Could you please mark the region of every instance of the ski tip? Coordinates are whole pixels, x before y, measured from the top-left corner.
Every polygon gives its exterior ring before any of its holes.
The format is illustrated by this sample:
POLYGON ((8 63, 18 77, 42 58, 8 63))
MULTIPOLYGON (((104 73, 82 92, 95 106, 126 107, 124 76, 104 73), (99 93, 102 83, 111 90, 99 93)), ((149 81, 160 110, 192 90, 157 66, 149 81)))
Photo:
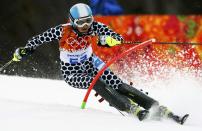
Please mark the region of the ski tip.
POLYGON ((181 120, 180 124, 183 125, 189 116, 189 114, 187 114, 183 116, 181 120))

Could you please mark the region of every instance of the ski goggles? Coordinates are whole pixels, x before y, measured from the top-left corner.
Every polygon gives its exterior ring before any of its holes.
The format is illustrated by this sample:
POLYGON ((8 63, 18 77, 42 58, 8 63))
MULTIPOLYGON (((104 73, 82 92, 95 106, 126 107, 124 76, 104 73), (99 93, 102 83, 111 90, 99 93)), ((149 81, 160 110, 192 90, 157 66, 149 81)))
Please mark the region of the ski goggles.
POLYGON ((90 16, 88 17, 77 19, 74 20, 74 24, 78 27, 84 27, 84 25, 92 26, 90 25, 92 24, 94 19, 92 18, 94 17, 90 16))

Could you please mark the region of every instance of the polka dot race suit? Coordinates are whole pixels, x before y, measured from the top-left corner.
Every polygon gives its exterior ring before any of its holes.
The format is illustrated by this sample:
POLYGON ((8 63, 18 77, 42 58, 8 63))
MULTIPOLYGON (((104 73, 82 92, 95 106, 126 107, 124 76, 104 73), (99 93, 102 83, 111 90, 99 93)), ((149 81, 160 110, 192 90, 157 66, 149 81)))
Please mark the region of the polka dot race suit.
MULTIPOLYGON (((102 46, 106 46, 102 40, 103 36, 110 36, 119 41, 123 40, 121 36, 111 30, 105 25, 99 22, 94 21, 88 33, 84 35, 79 34, 77 30, 74 30, 70 23, 57 26, 48 30, 41 34, 36 36, 29 40, 25 47, 27 49, 31 51, 35 50, 39 46, 43 44, 54 40, 58 40, 59 42, 60 51, 61 69, 62 74, 66 82, 73 87, 81 89, 87 89, 95 76, 98 72, 103 66, 104 62, 100 59, 93 53, 91 44, 93 37, 97 36, 101 38, 99 40, 102 46)), ((122 111, 130 112, 134 104, 131 100, 135 102, 139 105, 148 110, 156 101, 146 95, 138 90, 123 82, 111 71, 107 68, 101 76, 102 81, 98 80, 94 89, 97 93, 103 97, 104 99, 110 103, 110 105, 122 111)))
MULTIPOLYGON (((87 89, 92 81, 94 77, 103 66, 104 64, 102 60, 98 58, 95 54, 93 54, 91 43, 92 43, 92 38, 96 36, 100 37, 101 36, 110 36, 117 40, 121 41, 122 37, 118 34, 114 32, 105 25, 99 22, 94 21, 90 29, 89 30, 88 34, 82 35, 81 35, 75 31, 69 23, 67 24, 60 25, 53 28, 51 28, 45 32, 30 39, 26 45, 25 48, 34 49, 44 43, 49 42, 55 40, 59 40, 60 53, 61 67, 62 74, 66 82, 73 87, 83 89, 87 89)), ((105 70, 101 77, 101 78, 106 84, 115 89, 117 89, 122 82, 113 72, 108 69, 109 70, 105 70)), ((102 45, 105 46, 107 45, 102 45)))

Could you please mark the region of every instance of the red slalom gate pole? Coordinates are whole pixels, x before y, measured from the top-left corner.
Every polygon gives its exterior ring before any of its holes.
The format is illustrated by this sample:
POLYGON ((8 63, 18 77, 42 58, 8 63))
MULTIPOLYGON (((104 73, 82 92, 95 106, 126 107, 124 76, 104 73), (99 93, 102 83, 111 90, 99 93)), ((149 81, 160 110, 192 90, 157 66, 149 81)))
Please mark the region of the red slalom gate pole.
POLYGON ((125 56, 129 53, 134 50, 136 50, 140 48, 144 47, 153 43, 157 40, 153 39, 150 39, 150 40, 145 41, 139 44, 138 44, 135 46, 129 49, 115 57, 113 59, 106 63, 104 67, 100 70, 91 83, 87 91, 82 103, 81 108, 81 109, 85 109, 86 104, 91 91, 93 88, 95 84, 99 78, 108 67, 117 60, 125 56))

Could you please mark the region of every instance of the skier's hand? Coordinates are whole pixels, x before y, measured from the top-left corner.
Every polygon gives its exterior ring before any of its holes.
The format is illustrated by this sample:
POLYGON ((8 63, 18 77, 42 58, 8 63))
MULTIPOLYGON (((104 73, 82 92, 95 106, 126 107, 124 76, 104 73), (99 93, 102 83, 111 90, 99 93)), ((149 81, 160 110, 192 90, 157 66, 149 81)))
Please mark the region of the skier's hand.
POLYGON ((101 45, 108 45, 110 47, 121 44, 121 41, 119 41, 115 39, 110 36, 100 36, 99 41, 101 45))
POLYGON ((24 47, 19 47, 21 48, 17 48, 14 53, 13 56, 13 61, 17 61, 16 62, 20 61, 27 55, 27 51, 26 50, 24 47))
POLYGON ((106 36, 106 44, 110 46, 110 47, 115 46, 121 44, 121 41, 119 41, 115 39, 110 36, 106 36))

